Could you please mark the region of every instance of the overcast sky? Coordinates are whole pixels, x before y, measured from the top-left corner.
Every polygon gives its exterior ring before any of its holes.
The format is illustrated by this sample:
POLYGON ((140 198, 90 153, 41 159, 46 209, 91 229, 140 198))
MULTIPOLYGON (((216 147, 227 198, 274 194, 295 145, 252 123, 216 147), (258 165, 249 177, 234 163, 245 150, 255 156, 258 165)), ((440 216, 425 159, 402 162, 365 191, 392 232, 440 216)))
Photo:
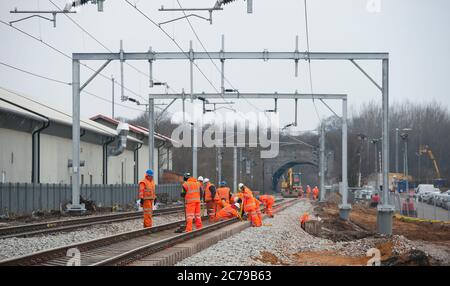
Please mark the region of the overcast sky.
MULTIPOLYGON (((448 107, 450 102, 448 85, 450 61, 450 0, 381 0, 381 12, 372 12, 367 9, 367 0, 308 0, 308 9, 311 51, 344 52, 389 52, 391 58, 390 69, 390 103, 394 104, 409 99, 416 102, 435 100, 448 107)), ((306 51, 306 38, 303 0, 254 0, 254 14, 246 14, 246 2, 238 0, 213 13, 213 26, 204 20, 191 18, 192 23, 202 42, 209 51, 219 51, 221 34, 225 34, 225 50, 230 51, 294 51, 296 34, 300 36, 300 51, 306 51)), ((106 0, 103 13, 98 13, 95 5, 87 5, 71 17, 111 50, 118 51, 120 39, 124 41, 125 51, 147 51, 150 45, 156 51, 179 51, 171 40, 123 0, 106 0)), ((242 92, 310 92, 307 62, 300 62, 299 78, 294 77, 294 61, 227 61, 226 66, 226 78, 242 92)), ((36 73, 67 82, 71 81, 71 61, 40 43, 0 23, 0 61, 36 73)), ((349 104, 356 107, 372 100, 381 102, 380 91, 349 62, 311 62, 314 93, 349 93, 349 104)), ((35 18, 14 25, 69 54, 76 52, 102 52, 107 51, 82 31, 64 15, 58 15, 56 29, 50 22, 35 18)), ((71 87, 36 78, 0 65, 0 86, 18 91, 44 103, 71 112, 71 87)), ((189 66, 187 61, 155 62, 154 73, 157 79, 168 82, 175 91, 189 90, 189 66)), ((54 6, 47 0, 1 0, 0 5, 0 19, 6 23, 22 16, 8 13, 16 6, 19 10, 55 10, 54 6)), ((158 23, 182 15, 178 13, 159 12, 158 8, 163 5, 167 8, 178 7, 177 0, 130 0, 158 23)), ((185 19, 163 26, 185 50, 189 48, 189 39, 194 41, 194 50, 203 51, 185 19)), ((82 98, 82 117, 88 117, 101 113, 111 115, 111 104, 83 93, 82 98)), ((143 96, 149 93, 148 78, 125 65, 125 86, 143 96)), ((308 130, 317 127, 318 118, 311 101, 299 101, 300 130, 308 130)), ((110 100, 111 96, 111 82, 99 76, 85 89, 110 100)), ((201 61, 198 66, 219 90, 221 76, 210 61, 201 61)), ((293 123, 294 117, 293 101, 279 101, 281 124, 293 123)), ((215 92, 211 85, 195 70, 195 91, 215 92)), ((360 63, 381 84, 381 64, 374 62, 360 63)), ((210 7, 216 0, 179 0, 183 7, 210 7)), ((106 75, 120 78, 119 62, 113 62, 102 72, 106 75)), ((132 118, 138 114, 136 110, 116 107, 117 115, 132 118)), ((236 109, 244 112, 253 109, 252 105, 242 100, 236 102, 236 109)), ((273 109, 273 101, 251 101, 261 109, 273 109)), ((320 102, 316 101, 319 116, 328 116, 332 113, 320 102)), ((148 73, 148 64, 144 62, 131 62, 140 70, 148 73)), ((330 106, 340 114, 340 102, 330 102, 330 106)), ((90 74, 90 70, 82 69, 83 82, 90 74)), ((174 112, 182 108, 179 102, 169 109, 174 112)), ((67 1, 53 0, 61 8, 67 1)), ((116 85, 116 101, 120 100, 119 87, 116 85)), ((101 62, 90 62, 91 67, 99 67, 101 62)), ((164 92, 163 88, 154 88, 154 92, 164 92)), ((128 106, 137 107, 131 103, 124 103, 128 106)))

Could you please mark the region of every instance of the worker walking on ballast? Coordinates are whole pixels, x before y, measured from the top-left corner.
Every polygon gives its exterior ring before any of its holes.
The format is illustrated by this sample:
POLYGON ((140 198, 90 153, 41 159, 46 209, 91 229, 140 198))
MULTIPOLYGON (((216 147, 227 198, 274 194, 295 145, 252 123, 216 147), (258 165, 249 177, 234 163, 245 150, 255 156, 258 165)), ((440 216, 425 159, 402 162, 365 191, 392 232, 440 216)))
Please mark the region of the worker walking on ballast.
POLYGON ((155 184, 153 177, 153 170, 150 169, 145 172, 145 178, 139 182, 139 192, 140 204, 143 209, 144 220, 143 221, 144 228, 152 227, 152 222, 153 204, 156 199, 155 184))
POLYGON ((193 220, 195 220, 196 229, 202 229, 201 212, 201 188, 199 182, 194 177, 190 177, 182 184, 182 190, 181 195, 185 200, 186 225, 185 233, 192 231, 193 220))
POLYGON ((317 186, 315 186, 312 191, 313 193, 313 200, 317 200, 319 195, 319 190, 317 186))

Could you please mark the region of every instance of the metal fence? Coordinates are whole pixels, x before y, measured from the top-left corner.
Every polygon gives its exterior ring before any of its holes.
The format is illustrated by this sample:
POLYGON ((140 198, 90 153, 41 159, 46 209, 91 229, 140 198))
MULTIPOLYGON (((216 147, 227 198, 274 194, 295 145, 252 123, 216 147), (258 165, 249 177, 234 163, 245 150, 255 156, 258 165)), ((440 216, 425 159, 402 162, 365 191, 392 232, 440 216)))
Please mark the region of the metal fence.
POLYGON ((450 205, 448 202, 440 200, 438 195, 431 195, 425 198, 423 198, 416 196, 411 196, 407 194, 391 193, 390 192, 389 199, 390 204, 395 206, 395 212, 399 214, 404 216, 422 219, 426 220, 430 220, 445 221, 450 222, 450 205))
MULTIPOLYGON (((36 210, 47 212, 62 210, 63 206, 71 201, 71 185, 67 184, 41 184, 19 183, 0 183, 0 216, 5 217, 30 215, 36 210)), ((93 201, 99 207, 111 207, 116 206, 125 207, 134 205, 137 199, 138 189, 138 185, 132 184, 128 184, 118 185, 81 185, 81 195, 83 199, 93 201)), ((156 186, 156 192, 161 201, 168 202, 173 202, 180 199, 180 184, 165 184, 156 186)))

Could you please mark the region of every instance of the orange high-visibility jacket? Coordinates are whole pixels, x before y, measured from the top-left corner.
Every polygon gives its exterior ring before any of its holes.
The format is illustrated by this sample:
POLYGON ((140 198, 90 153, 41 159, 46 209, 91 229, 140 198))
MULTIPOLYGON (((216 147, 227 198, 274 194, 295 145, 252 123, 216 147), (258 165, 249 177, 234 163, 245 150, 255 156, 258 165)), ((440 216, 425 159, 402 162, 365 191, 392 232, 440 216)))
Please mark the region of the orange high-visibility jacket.
POLYGON ((314 195, 318 195, 319 191, 320 190, 316 187, 313 188, 313 193, 314 195))
POLYGON ((218 189, 217 187, 217 192, 216 192, 219 198, 219 200, 223 200, 223 199, 227 202, 231 201, 230 200, 230 196, 231 192, 230 193, 230 188, 226 187, 219 187, 218 189))
POLYGON ((256 210, 260 210, 260 205, 261 203, 258 199, 254 198, 256 209, 256 210))
POLYGON ((200 185, 196 179, 191 177, 187 181, 183 183, 183 188, 186 194, 185 197, 185 202, 186 204, 193 203, 199 203, 200 201, 200 185))
POLYGON ((217 191, 215 192, 214 193, 214 197, 213 199, 213 195, 210 189, 210 187, 214 187, 214 185, 212 183, 208 182, 205 187, 205 202, 210 202, 208 201, 216 200, 217 195, 217 191))
POLYGON ((301 224, 304 224, 305 222, 309 221, 309 215, 306 213, 304 213, 301 218, 300 220, 301 224))
POLYGON ((256 199, 252 196, 244 196, 244 211, 248 213, 256 210, 256 199))
POLYGON ((253 196, 253 193, 250 188, 249 188, 245 186, 244 185, 244 189, 243 191, 244 195, 248 195, 253 196))
POLYGON ((233 206, 228 204, 218 212, 217 217, 218 219, 223 218, 228 218, 239 217, 238 209, 237 211, 233 206))
POLYGON ((218 203, 218 205, 222 208, 224 208, 230 206, 231 204, 223 200, 220 200, 218 203))
POLYGON ((152 179, 152 182, 145 178, 139 182, 139 197, 140 199, 149 200, 153 200, 156 198, 155 187, 155 183, 152 179))
POLYGON ((261 195, 259 198, 259 199, 265 206, 269 205, 273 205, 275 201, 274 197, 270 195, 261 195))

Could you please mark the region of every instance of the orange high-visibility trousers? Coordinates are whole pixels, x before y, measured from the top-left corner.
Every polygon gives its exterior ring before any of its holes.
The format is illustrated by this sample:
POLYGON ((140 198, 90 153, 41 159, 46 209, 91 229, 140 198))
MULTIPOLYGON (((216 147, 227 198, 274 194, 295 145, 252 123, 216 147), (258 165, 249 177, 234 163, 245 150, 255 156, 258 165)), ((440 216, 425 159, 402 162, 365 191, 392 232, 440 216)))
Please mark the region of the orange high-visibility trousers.
POLYGON ((256 211, 258 218, 262 225, 262 221, 263 219, 261 210, 258 208, 257 207, 256 211))
POLYGON ((252 226, 256 227, 260 227, 262 223, 259 216, 258 215, 256 211, 249 211, 247 214, 248 218, 252 225, 252 226))
POLYGON ((209 218, 209 221, 214 221, 216 217, 217 213, 216 214, 217 205, 215 201, 211 200, 211 201, 206 202, 207 213, 209 218))
POLYGON ((144 228, 152 227, 152 223, 153 205, 153 200, 144 200, 143 205, 143 213, 144 219, 143 224, 144 222, 144 228))
POLYGON ((267 205, 265 205, 265 212, 269 217, 273 217, 273 211, 272 206, 273 208, 273 203, 267 203, 267 205))
POLYGON ((194 219, 197 230, 202 228, 201 213, 201 203, 199 202, 192 202, 194 203, 189 203, 185 205, 186 213, 186 232, 188 232, 192 231, 193 221, 194 219))

